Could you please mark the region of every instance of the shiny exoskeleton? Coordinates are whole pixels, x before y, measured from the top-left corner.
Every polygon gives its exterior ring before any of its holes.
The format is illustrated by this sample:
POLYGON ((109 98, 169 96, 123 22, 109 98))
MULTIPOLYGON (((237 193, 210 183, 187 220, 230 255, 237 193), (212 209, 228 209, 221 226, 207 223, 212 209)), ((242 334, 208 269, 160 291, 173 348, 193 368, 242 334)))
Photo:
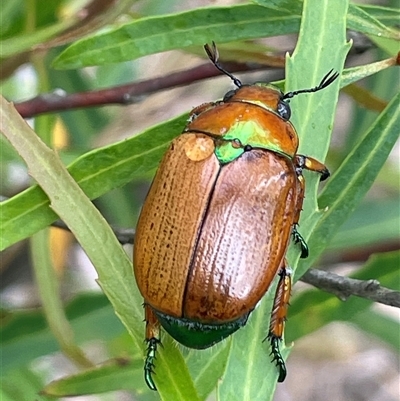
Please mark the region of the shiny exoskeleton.
POLYGON ((136 230, 134 253, 134 272, 139 289, 144 298, 148 350, 145 365, 145 380, 151 389, 156 390, 152 375, 161 326, 177 341, 190 348, 207 348, 227 337, 245 324, 249 315, 269 288, 275 276, 279 275, 268 335, 271 345, 273 358, 279 368, 278 381, 283 381, 286 375, 285 363, 279 352, 291 287, 290 271, 285 256, 291 236, 301 245, 301 257, 308 257, 307 244, 297 230, 304 194, 303 168, 320 173, 322 180, 330 176, 327 168, 315 159, 297 154, 298 136, 289 120, 291 112, 287 100, 301 93, 318 91, 328 86, 338 77, 338 73, 328 73, 317 87, 284 94, 273 86, 260 84, 244 85, 219 65, 217 49, 213 46, 205 46, 208 56, 217 68, 230 77, 238 88, 227 93, 222 101, 204 104, 194 109, 182 134, 172 142, 159 167, 142 210, 136 230))

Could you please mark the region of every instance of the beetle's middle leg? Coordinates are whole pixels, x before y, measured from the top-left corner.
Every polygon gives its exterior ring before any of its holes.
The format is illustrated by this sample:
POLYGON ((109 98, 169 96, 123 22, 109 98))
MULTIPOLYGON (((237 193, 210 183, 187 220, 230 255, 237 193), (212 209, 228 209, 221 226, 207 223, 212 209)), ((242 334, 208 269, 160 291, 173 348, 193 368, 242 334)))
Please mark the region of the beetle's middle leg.
POLYGON ((297 193, 296 210, 293 223, 293 230, 292 234, 295 243, 300 243, 301 249, 301 258, 307 258, 309 253, 308 247, 304 239, 298 231, 297 228, 301 213, 304 196, 305 189, 305 185, 304 178, 302 174, 303 168, 311 171, 318 172, 321 176, 321 182, 329 177, 330 173, 328 169, 324 164, 313 158, 307 156, 301 155, 295 155, 295 166, 299 184, 297 193))
POLYGON ((291 291, 291 269, 287 267, 287 260, 284 258, 280 268, 279 275, 280 277, 276 291, 272 308, 269 332, 267 337, 271 343, 271 354, 279 370, 278 382, 283 382, 286 376, 286 366, 279 349, 279 344, 282 339, 287 313, 291 291))
POLYGON ((295 211, 293 222, 293 226, 292 235, 294 242, 300 244, 301 252, 300 258, 307 258, 309 254, 308 246, 306 242, 297 229, 304 198, 305 186, 305 181, 303 176, 301 172, 301 168, 296 169, 298 181, 298 185, 297 189, 295 211))

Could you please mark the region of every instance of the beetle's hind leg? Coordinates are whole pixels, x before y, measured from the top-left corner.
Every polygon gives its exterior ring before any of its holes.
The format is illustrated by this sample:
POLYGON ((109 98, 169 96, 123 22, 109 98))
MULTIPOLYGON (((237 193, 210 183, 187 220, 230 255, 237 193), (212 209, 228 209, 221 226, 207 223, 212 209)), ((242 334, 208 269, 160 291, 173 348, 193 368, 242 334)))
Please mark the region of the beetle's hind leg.
POLYGON ((156 353, 158 345, 161 344, 160 337, 160 324, 156 316, 153 311, 149 305, 145 304, 144 306, 145 310, 146 332, 146 336, 147 350, 145 362, 144 367, 144 378, 146 383, 151 390, 158 391, 153 380, 152 375, 154 372, 154 362, 156 358, 156 353))
POLYGON ((287 372, 284 360, 280 352, 279 345, 282 339, 287 313, 291 291, 291 269, 287 267, 287 262, 284 258, 279 274, 280 278, 278 284, 275 295, 271 316, 269 331, 267 338, 270 340, 271 346, 271 354, 275 363, 279 370, 278 382, 284 382, 287 372))

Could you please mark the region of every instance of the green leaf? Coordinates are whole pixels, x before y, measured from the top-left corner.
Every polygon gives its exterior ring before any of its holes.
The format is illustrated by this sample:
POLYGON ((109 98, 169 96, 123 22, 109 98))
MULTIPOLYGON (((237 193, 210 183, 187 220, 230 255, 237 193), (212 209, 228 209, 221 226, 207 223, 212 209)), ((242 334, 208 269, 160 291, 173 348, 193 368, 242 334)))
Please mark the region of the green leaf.
POLYGON ((345 302, 341 301, 335 296, 331 294, 325 293, 319 290, 310 290, 292 298, 288 316, 288 321, 285 329, 286 341, 294 341, 305 336, 334 321, 351 321, 359 313, 369 308, 373 302, 365 299, 355 297, 351 297, 345 302))
MULTIPOLYGON (((227 366, 226 371, 222 379, 222 383, 217 388, 219 400, 224 401, 259 400, 267 401, 272 400, 277 382, 278 370, 274 363, 271 360, 271 350, 269 340, 265 341, 268 331, 268 324, 275 287, 276 286, 272 286, 264 297, 261 303, 250 316, 247 324, 231 337, 232 344, 227 366)), ((286 358, 289 350, 282 341, 281 348, 282 357, 286 358)))
POLYGON ((371 186, 397 140, 400 130, 400 111, 398 107, 400 99, 400 94, 397 94, 378 118, 370 130, 359 142, 350 153, 342 164, 325 186, 319 198, 319 203, 324 212, 308 242, 311 251, 309 259, 300 262, 296 276, 300 277, 317 258, 325 248, 338 229, 348 218, 371 186))
MULTIPOLYGON (((310 0, 304 3, 303 16, 298 43, 293 56, 287 59, 286 91, 313 87, 317 85, 325 74, 333 68, 341 72, 349 48, 345 39, 347 1, 337 1, 333 10, 330 1, 310 0), (322 21, 317 25, 315 21, 322 21)), ((275 364, 271 363, 269 342, 262 343, 268 332, 268 316, 271 311, 272 298, 271 288, 269 294, 263 301, 260 307, 253 312, 246 327, 233 334, 232 347, 222 385, 218 388, 220 400, 270 400, 273 396, 278 373, 275 364)), ((336 81, 329 88, 317 93, 296 96, 291 101, 294 126, 298 129, 303 153, 323 159, 327 151, 340 82, 336 81)), ((306 198, 308 213, 316 217, 316 195, 317 177, 314 177, 314 189, 306 198)), ((300 227, 309 227, 310 219, 300 227)), ((292 263, 295 258, 293 254, 289 259, 292 263)), ((300 253, 296 250, 296 256, 300 253)), ((289 350, 285 350, 285 356, 289 350)))
MULTIPOLYGON (((247 4, 228 7, 217 7, 203 8, 176 14, 142 18, 105 33, 95 35, 77 42, 65 50, 54 62, 54 68, 80 68, 84 66, 112 63, 135 59, 149 54, 196 45, 200 46, 213 40, 218 43, 255 38, 274 36, 298 32, 300 19, 298 2, 289 1, 283 2, 277 1, 270 6, 268 2, 263 2, 265 7, 247 4), (296 4, 293 10, 292 4, 296 4)), ((348 27, 366 34, 397 39, 399 34, 388 28, 366 12, 355 6, 350 6, 348 20, 348 27)), ((332 13, 339 8, 331 7, 332 13)))
POLYGON ((379 37, 385 37, 398 40, 400 37, 400 31, 389 28, 375 18, 364 9, 354 4, 350 3, 349 6, 348 17, 348 26, 349 28, 362 33, 372 35, 379 37))
MULTIPOLYGON (((311 6, 312 2, 308 1, 304 3, 304 12, 309 17, 303 19, 297 46, 293 54, 287 61, 286 91, 315 87, 330 70, 342 71, 345 60, 350 47, 346 40, 346 23, 345 18, 347 7, 347 1, 337 2, 332 9, 330 2, 325 0, 311 6), (322 22, 316 25, 314 21, 322 22), (333 47, 336 51, 332 52, 333 47)), ((302 94, 291 99, 292 115, 291 120, 299 135, 299 153, 316 159, 323 162, 328 151, 340 86, 339 78, 328 87, 318 93, 302 94)), ((305 171, 304 174, 306 191, 300 223, 301 234, 307 241, 321 215, 317 205, 317 194, 320 178, 317 174, 305 171)), ((295 267, 300 255, 296 246, 291 246, 287 256, 291 266, 295 267)), ((314 252, 310 244, 310 252, 314 252)))
POLYGON ((155 371, 156 373, 152 375, 162 400, 169 401, 169 400, 184 401, 188 400, 201 401, 182 354, 176 346, 176 342, 168 335, 163 338, 162 342, 163 346, 158 348, 155 371))
POLYGON ((271 8, 283 11, 285 11, 289 14, 292 14, 301 15, 302 11, 303 2, 299 0, 253 0, 253 4, 254 3, 258 4, 264 7, 271 8))
POLYGON ((66 30, 76 22, 72 19, 68 20, 62 21, 35 31, 36 32, 30 33, 26 33, 7 39, 0 41, 0 58, 6 58, 30 49, 34 46, 42 43, 50 39, 59 33, 66 30))
POLYGON ((199 395, 200 399, 205 400, 212 391, 217 386, 218 380, 222 377, 227 365, 227 361, 231 348, 231 338, 205 350, 198 350, 186 349, 185 356, 186 354, 185 360, 191 375, 194 379, 194 383, 199 395))
POLYGON ((367 247, 373 244, 392 242, 398 241, 400 222, 399 203, 398 199, 389 199, 391 200, 377 202, 375 201, 369 201, 362 204, 360 206, 343 225, 340 230, 333 238, 328 247, 328 250, 344 250, 357 247, 367 247))
POLYGON ((396 56, 391 58, 371 63, 364 65, 353 67, 344 70, 343 75, 341 81, 341 86, 342 88, 353 83, 372 75, 384 70, 388 68, 396 65, 396 56))
POLYGON ((47 27, 56 23, 58 19, 59 10, 64 0, 54 0, 48 3, 46 8, 38 1, 28 5, 24 0, 14 0, 11 2, 3 2, 1 11, 2 23, 0 27, 0 34, 2 39, 10 38, 19 36, 26 28, 26 18, 27 8, 34 7, 35 21, 36 29, 47 27))
POLYGON ((359 4, 357 7, 387 26, 397 26, 400 18, 400 8, 394 8, 377 5, 369 4, 359 4))
POLYGON ((142 332, 136 323, 142 319, 143 311, 135 296, 138 292, 132 271, 132 265, 108 224, 69 174, 55 153, 47 147, 18 114, 14 107, 1 98, 1 129, 5 136, 20 154, 28 165, 30 173, 41 185, 51 200, 51 206, 70 228, 95 267, 99 277, 98 282, 113 305, 116 312, 132 337, 136 350, 142 350, 142 332))
MULTIPOLYGON (((94 199, 114 188, 122 186, 137 176, 152 169, 156 168, 162 155, 167 148, 171 140, 182 131, 186 123, 187 114, 153 127, 141 134, 115 144, 86 153, 68 167, 71 174, 89 198, 94 199)), ((57 219, 57 215, 49 208, 48 198, 37 185, 0 204, 0 221, 2 228, 0 240, 0 250, 4 249, 16 242, 29 236, 50 224, 57 219)))
MULTIPOLYGON (((352 296, 344 302, 340 300, 334 295, 323 292, 319 290, 310 290, 292 298, 289 310, 288 324, 286 326, 286 337, 289 341, 293 341, 310 333, 333 321, 360 321, 362 315, 371 313, 370 308, 374 301, 352 296)), ((365 265, 350 277, 364 280, 375 279, 381 282, 381 284, 395 290, 400 290, 400 273, 398 268, 400 255, 398 251, 388 253, 375 255, 369 259, 365 265)), ((374 335, 380 334, 382 340, 387 341, 391 345, 395 344, 398 339, 393 341, 393 335, 386 333, 384 329, 376 327, 374 331, 374 335)), ((365 328, 370 327, 374 324, 372 321, 370 325, 365 324, 365 328)))
POLYGON ((391 347, 393 351, 399 354, 400 346, 400 337, 398 334, 400 330, 400 326, 399 321, 373 310, 364 310, 353 317, 351 323, 370 335, 372 335, 391 347))
POLYGON ((280 35, 297 32, 300 21, 300 15, 293 15, 283 11, 247 4, 230 7, 218 7, 202 8, 175 14, 143 18, 121 26, 108 32, 90 37, 77 42, 65 50, 52 64, 57 68, 79 68, 90 65, 99 65, 130 60, 154 53, 197 45, 201 46, 213 40, 218 43, 223 43, 236 40, 280 35))
MULTIPOLYGON (((36 358, 58 351, 59 347, 47 324, 46 320, 42 312, 34 310, 35 311, 18 311, 3 315, 1 323, 0 338, 0 352, 2 356, 2 375, 8 373, 10 369, 26 365, 36 358)), ((117 318, 107 298, 101 294, 88 294, 77 297, 66 308, 66 314, 75 333, 75 337, 78 344, 95 339, 109 340, 116 336, 121 334, 124 330, 123 326, 117 318)), ((140 296, 136 302, 142 303, 140 296)))
MULTIPOLYGON (((2 98, 0 119, 2 132, 18 151, 28 165, 32 177, 36 179, 48 196, 51 202, 51 207, 65 222, 73 233, 93 264, 99 276, 98 282, 112 304, 116 313, 132 336, 134 349, 138 351, 143 350, 143 333, 137 322, 143 320, 143 311, 141 305, 137 300, 139 295, 132 271, 132 265, 111 229, 94 206, 84 194, 82 190, 68 173, 55 153, 47 147, 22 119, 13 107, 2 98)), ((167 347, 158 354, 160 373, 156 382, 159 387, 160 395, 165 399, 183 400, 192 399, 199 399, 182 356, 178 350, 171 346, 167 347)))
POLYGON ((398 269, 400 260, 400 250, 390 252, 372 255, 362 269, 353 274, 352 277, 362 280, 377 279, 380 281, 381 285, 385 286, 394 290, 400 291, 400 270, 398 269))
POLYGON ((43 386, 42 381, 39 377, 28 369, 24 368, 24 369, 17 370, 10 373, 1 379, 0 399, 3 401, 48 401, 52 399, 43 395, 38 395, 43 386))
POLYGON ((120 360, 114 360, 93 369, 89 369, 81 372, 52 382, 45 386, 41 393, 54 397, 64 397, 97 394, 113 391, 122 390, 127 390, 131 391, 141 400, 155 400, 158 398, 155 393, 148 392, 143 379, 143 363, 141 359, 131 362, 120 360))

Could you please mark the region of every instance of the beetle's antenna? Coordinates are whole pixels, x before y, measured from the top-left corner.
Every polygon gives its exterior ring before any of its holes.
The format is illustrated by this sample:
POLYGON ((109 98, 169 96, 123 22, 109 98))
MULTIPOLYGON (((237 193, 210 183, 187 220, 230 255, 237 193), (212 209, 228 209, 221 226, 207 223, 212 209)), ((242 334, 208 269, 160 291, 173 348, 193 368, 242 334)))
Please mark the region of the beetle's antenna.
POLYGON ((214 41, 212 41, 212 47, 211 47, 207 44, 204 45, 204 48, 209 58, 216 68, 223 73, 229 77, 230 77, 234 84, 235 84, 239 89, 242 85, 241 81, 222 67, 219 63, 219 54, 216 45, 214 41))
POLYGON ((283 95, 283 99, 289 99, 299 94, 304 93, 316 92, 321 90, 325 88, 335 81, 339 76, 339 73, 335 71, 332 69, 325 75, 319 84, 319 85, 313 88, 294 91, 293 92, 289 92, 283 95))

